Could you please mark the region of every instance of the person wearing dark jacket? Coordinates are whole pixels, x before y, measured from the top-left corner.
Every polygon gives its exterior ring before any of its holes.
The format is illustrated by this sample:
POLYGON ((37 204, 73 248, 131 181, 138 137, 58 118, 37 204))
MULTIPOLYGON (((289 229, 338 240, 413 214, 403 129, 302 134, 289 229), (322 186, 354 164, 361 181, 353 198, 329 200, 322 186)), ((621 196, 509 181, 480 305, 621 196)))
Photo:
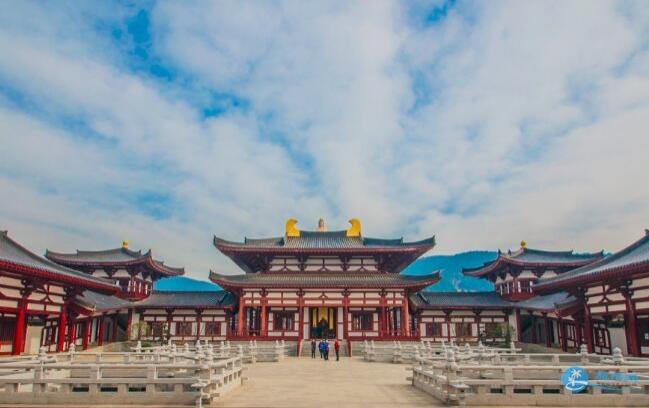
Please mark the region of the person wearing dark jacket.
POLYGON ((327 340, 325 340, 323 341, 324 347, 323 346, 324 352, 324 358, 327 362, 329 355, 329 345, 327 340))
POLYGON ((318 343, 318 347, 320 354, 320 358, 323 359, 324 359, 324 340, 320 340, 319 345, 318 343))
POLYGON ((311 341, 311 357, 315 359, 316 354, 316 341, 317 340, 313 339, 311 341))
POLYGON ((339 361, 339 357, 340 343, 338 339, 336 338, 334 342, 334 348, 336 356, 336 361, 339 361))

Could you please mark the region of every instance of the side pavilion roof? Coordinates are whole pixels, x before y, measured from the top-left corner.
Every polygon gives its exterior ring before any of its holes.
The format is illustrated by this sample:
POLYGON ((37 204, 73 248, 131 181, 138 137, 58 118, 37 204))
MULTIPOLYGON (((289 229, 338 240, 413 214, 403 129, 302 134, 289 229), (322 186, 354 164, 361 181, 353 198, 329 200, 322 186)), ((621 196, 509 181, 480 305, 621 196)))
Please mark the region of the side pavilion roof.
POLYGON ((82 272, 62 266, 35 254, 24 247, 9 237, 7 231, 0 231, 0 269, 26 277, 32 277, 39 280, 46 281, 53 281, 73 286, 80 286, 84 288, 95 290, 104 293, 116 293, 120 288, 111 281, 91 276, 82 272))
POLYGON ((184 268, 176 268, 165 265, 164 262, 154 259, 151 250, 144 253, 140 250, 136 251, 131 250, 125 247, 122 247, 113 249, 96 251, 85 251, 77 250, 76 253, 59 253, 47 250, 45 256, 49 259, 57 263, 70 267, 92 267, 96 268, 111 267, 122 267, 133 265, 143 265, 159 275, 166 276, 175 276, 184 274, 184 268))
POLYGON ((482 309, 508 309, 513 307, 514 303, 502 299, 495 291, 475 292, 441 292, 421 291, 410 296, 410 299, 415 308, 428 309, 447 309, 456 310, 461 309, 465 310, 482 309))
POLYGON ((645 235, 634 243, 611 255, 598 261, 549 279, 540 282, 534 286, 534 292, 544 293, 563 290, 567 287, 573 287, 581 285, 587 285, 599 282, 609 282, 621 279, 625 279, 634 274, 644 272, 649 272, 649 230, 645 230, 645 235))
POLYGON ((368 288, 407 288, 415 290, 420 290, 439 281, 440 276, 438 271, 427 275, 415 276, 375 272, 369 273, 299 273, 279 272, 231 275, 222 275, 211 271, 209 277, 211 281, 226 289, 240 289, 261 287, 266 288, 368 288))
POLYGON ((115 296, 109 296, 89 291, 85 292, 83 296, 77 299, 78 303, 87 310, 94 312, 104 312, 128 308, 225 308, 230 307, 235 304, 235 299, 234 295, 226 291, 153 291, 149 297, 145 299, 137 301, 131 301, 119 298, 115 296))
POLYGON ((595 253, 574 253, 574 251, 548 251, 523 247, 515 252, 499 253, 496 260, 486 263, 483 266, 475 268, 463 268, 463 274, 475 277, 483 277, 493 273, 496 273, 509 266, 526 267, 533 268, 537 267, 556 268, 576 268, 596 261, 603 258, 603 251, 595 253))

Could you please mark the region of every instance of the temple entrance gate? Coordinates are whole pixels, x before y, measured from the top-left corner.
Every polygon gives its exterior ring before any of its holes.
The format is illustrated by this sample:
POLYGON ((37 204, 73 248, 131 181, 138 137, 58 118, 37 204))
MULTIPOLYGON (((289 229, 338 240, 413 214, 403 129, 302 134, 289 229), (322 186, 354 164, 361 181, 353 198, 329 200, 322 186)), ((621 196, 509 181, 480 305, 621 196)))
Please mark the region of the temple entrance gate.
POLYGON ((337 331, 337 308, 333 307, 309 307, 310 331, 310 338, 325 338, 332 339, 336 337, 337 331))

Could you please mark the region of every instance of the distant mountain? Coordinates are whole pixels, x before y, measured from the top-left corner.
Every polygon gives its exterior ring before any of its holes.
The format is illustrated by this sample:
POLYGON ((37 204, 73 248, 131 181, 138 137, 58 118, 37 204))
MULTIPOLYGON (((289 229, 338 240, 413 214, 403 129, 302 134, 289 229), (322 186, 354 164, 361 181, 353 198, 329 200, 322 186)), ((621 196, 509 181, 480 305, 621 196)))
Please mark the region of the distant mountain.
POLYGON ((489 262, 495 260, 497 256, 497 252, 493 251, 471 251, 452 255, 437 255, 421 258, 406 268, 402 273, 409 275, 421 275, 426 274, 439 269, 441 273, 441 279, 438 283, 425 289, 433 292, 451 291, 486 291, 493 290, 493 285, 489 282, 485 280, 466 276, 462 274, 462 268, 468 268, 482 266, 485 262, 489 262))
POLYGON ((211 282, 194 279, 182 276, 177 276, 159 280, 154 283, 154 289, 161 291, 198 291, 205 292, 222 290, 219 286, 211 282))
MULTIPOLYGON (((448 291, 486 291, 493 290, 493 285, 486 280, 463 276, 461 268, 477 267, 496 258, 497 253, 492 251, 470 251, 453 255, 437 255, 420 258, 402 272, 408 275, 421 275, 440 270, 442 279, 436 284, 425 289, 437 292, 448 291)), ((154 289, 161 291, 215 291, 222 290, 219 286, 210 282, 184 277, 171 277, 154 282, 154 289)))

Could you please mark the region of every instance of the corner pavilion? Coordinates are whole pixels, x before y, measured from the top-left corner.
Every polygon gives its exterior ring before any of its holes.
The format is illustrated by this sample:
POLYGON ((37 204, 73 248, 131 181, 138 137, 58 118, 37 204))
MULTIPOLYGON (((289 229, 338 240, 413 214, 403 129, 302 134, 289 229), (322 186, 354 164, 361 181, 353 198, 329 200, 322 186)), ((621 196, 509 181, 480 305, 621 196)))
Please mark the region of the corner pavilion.
POLYGON ((184 274, 184 269, 167 266, 148 251, 130 250, 127 242, 115 249, 69 253, 47 251, 44 259, 12 240, 5 231, 0 234, 0 354, 34 353, 42 346, 51 351, 67 350, 72 343, 81 348, 131 339, 183 342, 198 340, 284 340, 300 353, 304 340, 316 337, 340 338, 348 351, 355 341, 415 340, 476 342, 503 341, 510 336, 516 340, 571 351, 585 343, 591 351, 607 354, 617 345, 631 355, 649 355, 648 295, 649 291, 649 235, 608 258, 601 252, 590 254, 532 249, 522 242, 519 250, 499 253, 497 259, 478 268, 465 269, 464 274, 489 280, 495 287, 494 291, 465 293, 425 291, 441 278, 438 271, 418 276, 403 275, 399 272, 435 246, 435 237, 412 242, 363 236, 360 221, 352 219, 347 230, 327 231, 322 220, 315 231, 300 231, 295 220, 289 219, 283 236, 234 242, 215 237, 213 245, 243 270, 241 275, 225 275, 210 271, 209 278, 224 289, 216 292, 161 292, 153 290, 155 280, 184 274))

